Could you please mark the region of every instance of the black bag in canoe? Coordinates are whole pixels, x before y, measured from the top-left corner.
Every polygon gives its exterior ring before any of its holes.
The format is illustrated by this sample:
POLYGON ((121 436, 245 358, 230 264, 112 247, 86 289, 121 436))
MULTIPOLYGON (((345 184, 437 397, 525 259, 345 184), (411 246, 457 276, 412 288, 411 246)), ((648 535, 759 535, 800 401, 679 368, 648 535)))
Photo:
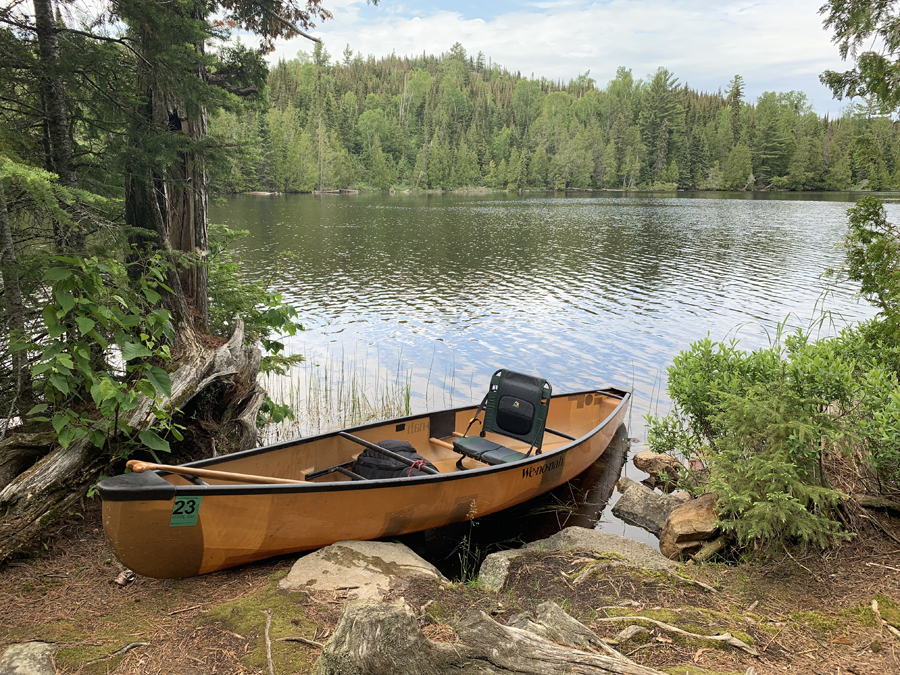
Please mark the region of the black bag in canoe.
MULTIPOLYGON (((371 480, 426 475, 426 473, 414 467, 409 466, 395 459, 379 453, 367 447, 357 458, 351 468, 353 472, 371 480)), ((419 466, 426 466, 436 470, 434 465, 417 453, 410 443, 397 440, 385 440, 375 444, 407 458, 419 466)))

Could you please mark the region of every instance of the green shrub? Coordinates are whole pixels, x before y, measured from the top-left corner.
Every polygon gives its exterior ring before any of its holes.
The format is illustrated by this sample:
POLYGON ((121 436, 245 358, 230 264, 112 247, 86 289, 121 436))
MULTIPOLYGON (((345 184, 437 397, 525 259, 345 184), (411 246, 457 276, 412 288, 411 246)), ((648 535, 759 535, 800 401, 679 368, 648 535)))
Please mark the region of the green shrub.
POLYGON ((717 507, 722 527, 744 543, 796 541, 824 546, 853 535, 844 530, 837 509, 843 496, 829 481, 827 460, 838 457, 857 464, 859 479, 868 490, 896 490, 900 481, 900 343, 900 229, 887 222, 882 204, 869 196, 848 211, 850 222, 844 275, 860 283, 862 294, 881 310, 876 319, 845 330, 835 337, 813 341, 802 331, 782 337, 782 325, 772 346, 752 352, 741 351, 736 341, 716 342, 707 337, 677 356, 668 372, 668 388, 675 408, 668 417, 648 416, 648 442, 653 450, 702 458, 711 467, 709 488, 719 496, 717 507))

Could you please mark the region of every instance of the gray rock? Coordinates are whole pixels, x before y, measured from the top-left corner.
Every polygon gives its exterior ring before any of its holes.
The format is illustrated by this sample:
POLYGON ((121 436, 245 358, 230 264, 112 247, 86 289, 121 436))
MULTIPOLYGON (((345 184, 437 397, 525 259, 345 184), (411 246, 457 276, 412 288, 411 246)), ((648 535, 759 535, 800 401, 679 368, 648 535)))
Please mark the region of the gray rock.
POLYGON ((390 590, 402 588, 407 580, 413 577, 431 578, 442 582, 447 581, 435 567, 401 544, 375 541, 341 541, 302 557, 295 563, 286 577, 279 582, 279 588, 286 590, 313 590, 324 591, 347 590, 347 598, 380 600, 390 590))
POLYGON ((521 549, 512 549, 489 554, 482 562, 479 572, 478 578, 481 585, 484 589, 491 591, 499 591, 503 586, 508 575, 511 560, 521 554, 521 549))
POLYGON ((0 658, 0 675, 55 675, 56 671, 51 660, 56 650, 55 645, 41 642, 32 642, 13 645, 5 650, 0 658))
POLYGON ((505 584, 511 560, 526 551, 541 551, 564 550, 580 548, 607 553, 615 553, 636 564, 650 569, 663 570, 674 570, 675 564, 650 546, 615 534, 579 527, 569 527, 545 539, 529 543, 523 549, 502 551, 488 555, 482 563, 479 573, 479 580, 483 588, 493 591, 499 591, 505 584))
POLYGON ((660 494, 626 477, 621 479, 617 484, 617 489, 622 495, 612 509, 612 514, 629 524, 638 526, 658 536, 664 524, 673 510, 691 498, 686 492, 678 492, 668 495, 660 494))

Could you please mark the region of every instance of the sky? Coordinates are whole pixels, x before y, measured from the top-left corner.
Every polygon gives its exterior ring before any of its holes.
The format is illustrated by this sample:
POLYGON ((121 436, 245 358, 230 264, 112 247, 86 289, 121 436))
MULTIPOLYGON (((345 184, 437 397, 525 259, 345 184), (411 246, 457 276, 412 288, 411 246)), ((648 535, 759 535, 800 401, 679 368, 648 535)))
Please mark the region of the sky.
MULTIPOLYGON (((376 7, 363 0, 322 0, 334 18, 318 25, 310 34, 322 39, 333 61, 341 58, 346 45, 365 56, 441 54, 459 41, 471 56, 481 51, 491 61, 523 76, 567 81, 589 71, 599 88, 605 87, 620 65, 631 69, 635 78, 646 78, 663 65, 693 89, 710 92, 727 89, 731 79, 739 73, 745 81, 745 100, 754 101, 763 91, 803 91, 819 114, 837 115, 847 104, 833 99, 830 91, 819 83, 819 74, 826 69, 847 70, 817 11, 825 0, 602 0, 595 2, 579 0, 482 0, 380 0, 376 7)), ((279 42, 269 60, 296 58, 298 51, 311 52, 313 44, 302 38, 279 42)))

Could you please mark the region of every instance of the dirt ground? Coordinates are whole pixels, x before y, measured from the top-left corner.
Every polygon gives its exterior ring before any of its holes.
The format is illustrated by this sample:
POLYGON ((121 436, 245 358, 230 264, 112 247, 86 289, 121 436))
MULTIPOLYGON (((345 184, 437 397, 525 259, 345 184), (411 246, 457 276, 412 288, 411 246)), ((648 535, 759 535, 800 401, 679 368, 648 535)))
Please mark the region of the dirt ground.
MULTIPOLYGON (((643 622, 618 617, 643 617, 703 635, 733 634, 759 652, 759 657, 712 641, 685 637, 645 621, 651 633, 615 647, 635 661, 673 674, 746 673, 751 666, 758 675, 784 672, 815 675, 900 673, 900 637, 879 621, 871 605, 875 599, 881 619, 900 630, 900 542, 871 533, 863 540, 826 553, 789 551, 754 564, 685 566, 680 573, 715 589, 603 560, 591 551, 531 552, 514 559, 508 584, 500 593, 487 593, 475 583, 443 585, 427 582, 413 583, 404 594, 431 640, 454 641, 453 625, 472 609, 484 609, 501 622, 550 599, 605 638, 612 638, 629 624, 643 622)), ((294 559, 282 558, 186 580, 155 580, 140 576, 120 587, 115 580, 122 570, 103 538, 98 505, 90 503, 81 515, 62 524, 41 548, 0 568, 0 650, 8 644, 38 640, 57 644, 56 665, 60 673, 237 674, 269 673, 268 646, 275 674, 310 672, 339 618, 345 597, 280 592, 275 583, 290 567, 294 559)))

